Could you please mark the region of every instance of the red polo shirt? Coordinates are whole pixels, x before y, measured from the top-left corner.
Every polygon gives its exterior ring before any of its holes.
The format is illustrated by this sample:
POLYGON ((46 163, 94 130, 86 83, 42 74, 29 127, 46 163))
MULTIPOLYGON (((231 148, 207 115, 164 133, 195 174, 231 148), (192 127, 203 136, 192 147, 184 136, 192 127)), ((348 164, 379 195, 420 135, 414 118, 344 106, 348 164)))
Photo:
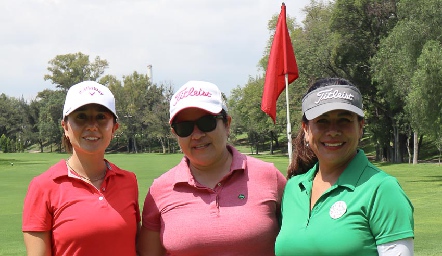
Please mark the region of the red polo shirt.
POLYGON ((122 170, 110 162, 106 176, 99 190, 92 185, 78 178, 69 175, 65 160, 61 160, 47 171, 36 177, 30 183, 24 204, 22 231, 52 231, 52 255, 136 255, 135 248, 135 243, 137 228, 140 218, 137 181, 134 173, 122 170))

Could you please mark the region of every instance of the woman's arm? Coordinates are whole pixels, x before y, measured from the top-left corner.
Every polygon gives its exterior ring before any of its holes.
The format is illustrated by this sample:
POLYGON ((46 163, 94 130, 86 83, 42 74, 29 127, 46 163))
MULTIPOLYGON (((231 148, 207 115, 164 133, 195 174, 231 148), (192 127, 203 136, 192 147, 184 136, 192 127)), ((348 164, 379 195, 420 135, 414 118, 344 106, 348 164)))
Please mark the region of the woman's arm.
POLYGON ((137 252, 139 256, 160 256, 165 255, 165 250, 161 242, 160 237, 160 233, 156 231, 152 231, 147 229, 143 227, 141 227, 138 235, 137 248, 137 252))
POLYGON ((51 240, 50 231, 46 231, 44 232, 23 232, 24 236, 24 242, 26 247, 27 253, 28 256, 50 256, 51 254, 51 240))

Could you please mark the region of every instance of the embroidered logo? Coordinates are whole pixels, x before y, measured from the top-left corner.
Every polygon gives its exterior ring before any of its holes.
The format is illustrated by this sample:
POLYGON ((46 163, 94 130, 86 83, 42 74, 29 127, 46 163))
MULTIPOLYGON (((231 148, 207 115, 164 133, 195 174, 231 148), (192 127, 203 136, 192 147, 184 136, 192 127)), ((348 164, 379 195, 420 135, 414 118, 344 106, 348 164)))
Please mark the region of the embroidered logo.
POLYGON ((101 95, 103 95, 103 91, 102 93, 97 87, 93 86, 86 86, 85 88, 78 92, 80 93, 78 94, 82 94, 84 92, 88 92, 92 97, 96 92, 99 93, 101 95))
POLYGON ((175 101, 173 105, 174 106, 181 100, 188 97, 193 96, 198 96, 211 97, 212 95, 211 93, 200 88, 198 89, 200 90, 193 88, 195 87, 187 88, 187 87, 185 88, 175 96, 175 101))
POLYGON ((313 103, 319 104, 322 100, 333 99, 346 99, 351 101, 354 99, 354 95, 350 93, 344 92, 340 92, 339 90, 335 90, 333 88, 329 89, 321 91, 318 92, 317 95, 319 98, 318 100, 313 103))
POLYGON ((338 219, 338 218, 342 217, 347 210, 347 206, 345 202, 343 201, 337 201, 331 206, 330 211, 330 217, 334 219, 338 219))
POLYGON ((245 195, 243 194, 239 194, 238 197, 240 199, 245 199, 245 195))

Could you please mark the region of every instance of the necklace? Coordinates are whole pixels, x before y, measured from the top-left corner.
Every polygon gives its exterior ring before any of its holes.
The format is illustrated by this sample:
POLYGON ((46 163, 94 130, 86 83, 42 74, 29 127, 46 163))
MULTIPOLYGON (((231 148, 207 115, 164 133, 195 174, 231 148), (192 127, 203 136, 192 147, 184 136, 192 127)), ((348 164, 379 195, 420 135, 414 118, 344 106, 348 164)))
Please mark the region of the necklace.
POLYGON ((69 157, 66 161, 67 166, 69 169, 71 171, 80 177, 81 179, 86 180, 90 182, 95 182, 104 179, 104 176, 105 178, 107 171, 107 167, 104 171, 103 174, 96 178, 91 179, 91 178, 84 176, 75 171, 69 164, 69 159, 70 159, 69 157))

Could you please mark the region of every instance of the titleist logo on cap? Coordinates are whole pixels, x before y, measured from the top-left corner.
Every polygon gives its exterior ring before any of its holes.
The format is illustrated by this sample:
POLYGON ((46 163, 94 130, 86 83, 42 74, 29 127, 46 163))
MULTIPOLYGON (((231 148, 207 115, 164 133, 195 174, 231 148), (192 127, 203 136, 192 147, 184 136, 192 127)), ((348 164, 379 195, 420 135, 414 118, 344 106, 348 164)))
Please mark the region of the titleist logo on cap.
POLYGON ((202 90, 204 89, 199 88, 199 90, 193 87, 187 88, 187 87, 183 89, 183 90, 176 94, 175 99, 175 101, 173 105, 174 106, 181 100, 188 97, 193 96, 200 96, 211 97, 212 95, 212 93, 202 90))
POLYGON ((345 92, 341 92, 337 89, 335 90, 332 88, 326 90, 320 91, 317 94, 318 97, 319 95, 319 99, 313 103, 319 104, 322 100, 333 99, 346 99, 351 101, 354 99, 354 95, 350 93, 345 92))

